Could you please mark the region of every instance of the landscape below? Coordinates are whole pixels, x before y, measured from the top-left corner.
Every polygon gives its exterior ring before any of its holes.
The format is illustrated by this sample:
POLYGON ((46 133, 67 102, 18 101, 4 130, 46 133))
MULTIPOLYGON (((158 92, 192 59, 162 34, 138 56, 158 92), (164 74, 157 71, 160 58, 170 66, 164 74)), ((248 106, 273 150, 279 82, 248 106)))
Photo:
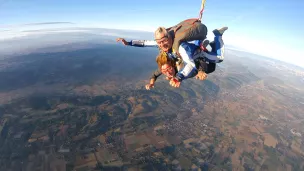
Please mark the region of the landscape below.
POLYGON ((91 47, 69 50, 69 46, 53 51, 22 54, 0 60, 0 130, 1 134, 0 145, 0 170, 23 170, 27 171, 46 170, 55 171, 74 170, 78 171, 105 170, 120 170, 124 168, 130 170, 218 170, 272 170, 291 171, 304 169, 304 140, 301 132, 304 128, 304 86, 304 69, 261 56, 227 49, 224 62, 218 64, 216 71, 208 75, 207 79, 203 81, 192 79, 183 82, 180 89, 173 88, 162 76, 157 80, 155 88, 149 91, 143 87, 148 83, 150 76, 157 66, 154 60, 158 49, 126 47, 110 44, 97 44, 91 47))

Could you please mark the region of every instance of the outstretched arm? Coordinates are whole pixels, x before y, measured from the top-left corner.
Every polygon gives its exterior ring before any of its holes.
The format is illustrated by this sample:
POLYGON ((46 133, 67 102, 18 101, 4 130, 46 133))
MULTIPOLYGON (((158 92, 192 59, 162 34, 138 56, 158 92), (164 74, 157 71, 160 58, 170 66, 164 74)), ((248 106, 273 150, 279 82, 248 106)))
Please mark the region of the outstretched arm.
POLYGON ((130 46, 141 47, 158 47, 156 41, 152 40, 132 40, 128 42, 129 41, 127 41, 123 38, 117 38, 116 40, 117 42, 121 41, 124 45, 130 46))
POLYGON ((198 70, 198 72, 196 76, 195 75, 196 79, 203 80, 205 80, 207 78, 207 74, 209 74, 213 72, 214 70, 215 72, 216 64, 217 63, 213 63, 206 61, 206 59, 201 57, 196 59, 195 60, 196 67, 198 70))
POLYGON ((149 90, 152 88, 154 88, 154 85, 157 79, 160 75, 162 75, 161 71, 158 69, 152 74, 152 75, 150 79, 150 80, 149 84, 146 85, 146 89, 149 90))

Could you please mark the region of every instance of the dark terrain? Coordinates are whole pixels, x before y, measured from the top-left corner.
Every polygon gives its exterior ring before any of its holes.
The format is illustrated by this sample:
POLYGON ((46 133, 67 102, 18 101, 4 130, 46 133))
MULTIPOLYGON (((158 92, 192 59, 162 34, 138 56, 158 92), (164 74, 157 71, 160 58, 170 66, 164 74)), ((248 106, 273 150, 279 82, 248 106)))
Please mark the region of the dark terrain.
POLYGON ((126 47, 112 43, 75 43, 70 45, 50 47, 31 52, 0 58, 0 130, 1 134, 0 145, 0 170, 7 171, 15 170, 34 171, 39 170, 56 171, 75 170, 79 171, 104 170, 260 170, 303 170, 304 140, 302 136, 304 127, 304 90, 303 85, 304 69, 265 57, 243 52, 227 50, 225 61, 217 66, 217 70, 209 75, 206 81, 191 79, 183 82, 181 88, 175 89, 162 77, 158 80, 154 89, 149 91, 144 88, 156 67, 155 58, 158 50, 154 48, 144 48, 126 47))

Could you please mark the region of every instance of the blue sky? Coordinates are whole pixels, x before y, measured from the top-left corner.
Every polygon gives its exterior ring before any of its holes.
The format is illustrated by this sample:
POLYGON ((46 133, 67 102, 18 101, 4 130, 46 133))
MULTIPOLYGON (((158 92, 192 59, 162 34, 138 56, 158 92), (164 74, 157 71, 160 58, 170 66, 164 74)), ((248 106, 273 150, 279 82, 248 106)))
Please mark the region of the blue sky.
MULTIPOLYGON (((200 9, 201 0, 169 0, 165 1, 161 0, 153 0, 149 1, 137 0, 128 1, 118 0, 44 0, 33 0, 29 1, 21 0, 0 0, 0 36, 8 33, 8 30, 16 30, 26 26, 32 29, 38 29, 50 27, 94 27, 109 28, 128 29, 152 31, 159 26, 169 27, 187 18, 197 17, 200 9), (73 22, 54 26, 50 25, 23 25, 30 23, 42 23, 45 22, 73 22)), ((248 51, 272 57, 299 65, 304 66, 304 48, 300 45, 303 45, 304 35, 302 31, 304 27, 304 0, 290 0, 286 1, 262 0, 249 1, 235 0, 207 0, 203 20, 209 29, 209 35, 212 39, 211 31, 215 28, 228 25, 229 29, 224 36, 224 40, 227 45, 233 45, 239 47, 248 51)))

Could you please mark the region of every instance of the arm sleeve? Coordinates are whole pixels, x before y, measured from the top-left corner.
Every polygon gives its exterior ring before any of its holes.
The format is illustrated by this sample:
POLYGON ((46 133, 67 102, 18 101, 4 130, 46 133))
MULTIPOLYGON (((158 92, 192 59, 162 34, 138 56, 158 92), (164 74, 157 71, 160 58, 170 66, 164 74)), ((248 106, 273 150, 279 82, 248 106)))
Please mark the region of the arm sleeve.
POLYGON ((206 61, 206 58, 198 58, 195 60, 196 68, 200 71, 202 71, 206 73, 207 74, 214 72, 216 68, 216 63, 214 63, 206 61))
POLYGON ((162 75, 162 72, 158 69, 154 71, 151 77, 151 79, 154 79, 156 81, 159 76, 162 75))
POLYGON ((214 72, 216 68, 216 63, 211 63, 207 64, 207 70, 204 72, 207 74, 214 72))
POLYGON ((152 40, 130 40, 132 41, 128 42, 130 46, 141 47, 158 47, 156 41, 152 40))
POLYGON ((197 48, 197 46, 193 44, 187 43, 185 42, 180 45, 179 50, 180 56, 181 56, 184 63, 184 67, 176 74, 176 78, 180 81, 184 80, 185 79, 194 77, 198 72, 194 61, 193 56, 194 53, 197 48))

